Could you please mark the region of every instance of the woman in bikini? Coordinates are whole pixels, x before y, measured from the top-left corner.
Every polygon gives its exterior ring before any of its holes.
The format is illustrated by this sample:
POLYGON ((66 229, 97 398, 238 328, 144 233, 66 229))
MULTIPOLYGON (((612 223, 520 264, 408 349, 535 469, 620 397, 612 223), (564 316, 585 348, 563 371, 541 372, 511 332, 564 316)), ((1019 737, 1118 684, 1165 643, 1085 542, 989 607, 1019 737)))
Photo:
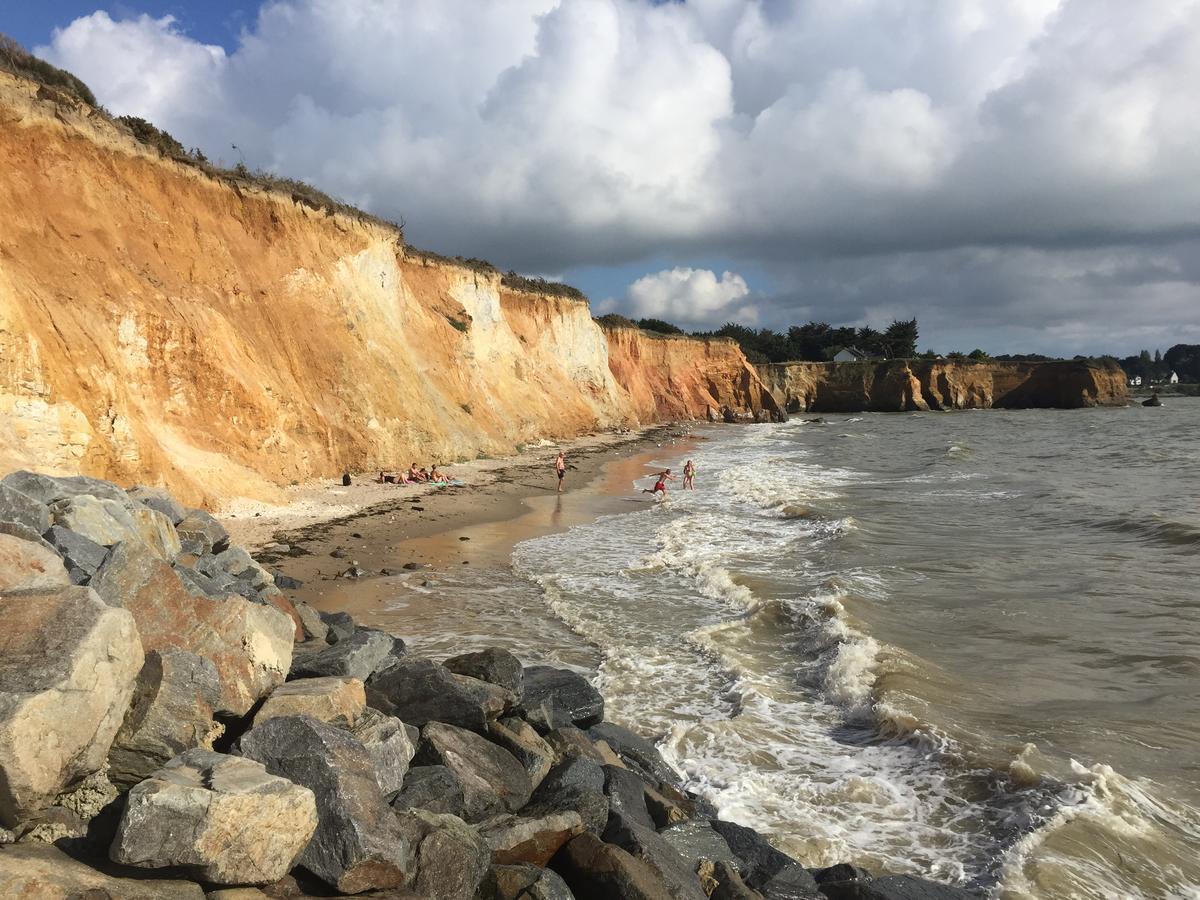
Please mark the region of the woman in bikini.
POLYGON ((685 465, 683 472, 684 473, 683 488, 689 490, 694 490, 694 481, 696 468, 692 460, 689 459, 685 465))
POLYGON ((664 471, 659 473, 655 476, 657 480, 653 488, 649 489, 643 489, 642 493, 651 493, 657 495, 660 491, 664 500, 667 495, 667 491, 666 480, 676 480, 669 468, 664 471))

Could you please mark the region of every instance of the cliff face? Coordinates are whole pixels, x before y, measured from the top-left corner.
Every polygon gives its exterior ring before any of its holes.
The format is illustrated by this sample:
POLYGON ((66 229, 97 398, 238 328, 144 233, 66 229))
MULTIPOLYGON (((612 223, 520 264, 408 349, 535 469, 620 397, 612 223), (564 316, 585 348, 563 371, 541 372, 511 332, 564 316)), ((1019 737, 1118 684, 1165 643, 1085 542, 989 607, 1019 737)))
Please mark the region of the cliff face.
POLYGON ((897 360, 878 363, 785 363, 762 366, 757 369, 778 403, 791 412, 833 412, 973 409, 996 408, 1071 408, 1126 405, 1129 397, 1124 376, 1120 369, 1099 367, 1080 362, 1022 363, 927 360, 897 360))
POLYGON ((707 401, 744 408, 760 403, 761 385, 735 346, 719 342, 643 342, 604 334, 582 301, 507 290, 496 275, 410 256, 392 228, 312 210, 285 197, 218 182, 192 168, 160 158, 86 108, 38 96, 38 87, 0 74, 0 380, 0 470, 20 467, 164 484, 191 502, 214 503, 235 495, 271 497, 274 485, 318 476, 511 452, 518 443, 699 413, 707 401))

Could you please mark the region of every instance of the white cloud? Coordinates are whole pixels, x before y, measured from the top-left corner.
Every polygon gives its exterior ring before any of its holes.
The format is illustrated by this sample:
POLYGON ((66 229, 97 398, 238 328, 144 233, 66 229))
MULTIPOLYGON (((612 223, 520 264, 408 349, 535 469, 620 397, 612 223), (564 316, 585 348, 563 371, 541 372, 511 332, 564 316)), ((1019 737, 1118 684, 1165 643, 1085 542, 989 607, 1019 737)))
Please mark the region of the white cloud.
POLYGON ((711 323, 725 315, 735 304, 749 295, 749 288, 743 276, 726 271, 719 278, 712 270, 678 267, 643 276, 628 288, 627 305, 638 318, 651 317, 692 324, 711 323))

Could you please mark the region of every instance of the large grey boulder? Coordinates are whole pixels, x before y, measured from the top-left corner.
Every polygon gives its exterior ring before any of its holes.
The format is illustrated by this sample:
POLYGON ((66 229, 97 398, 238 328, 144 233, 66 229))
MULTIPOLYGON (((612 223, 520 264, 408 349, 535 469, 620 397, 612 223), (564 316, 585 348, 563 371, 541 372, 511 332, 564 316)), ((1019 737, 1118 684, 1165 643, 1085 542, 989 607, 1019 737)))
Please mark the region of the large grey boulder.
POLYGON ((131 502, 125 492, 117 486, 109 482, 85 476, 54 477, 22 470, 5 476, 0 483, 23 493, 48 506, 56 501, 76 496, 86 495, 102 499, 109 499, 128 506, 131 502))
POLYGON ((606 843, 590 833, 584 833, 572 839, 551 861, 550 867, 562 877, 577 900, 673 900, 673 896, 657 873, 648 865, 617 846, 606 843))
POLYGON ((179 648, 213 660, 222 684, 219 711, 242 716, 260 699, 284 681, 291 664, 295 626, 287 615, 272 607, 253 603, 235 595, 218 600, 189 594, 175 570, 140 541, 130 541, 114 547, 90 584, 106 603, 131 611, 146 650, 179 648))
POLYGON ((455 656, 444 661, 443 665, 452 672, 497 685, 509 691, 520 699, 523 687, 523 668, 519 660, 511 653, 500 648, 488 648, 480 651, 455 656))
POLYGON ((0 596, 0 718, 0 825, 9 826, 46 807, 72 783, 101 768, 130 701, 136 677, 143 664, 143 650, 133 618, 127 611, 107 607, 89 587, 67 587, 0 596))
POLYGON ((129 498, 148 508, 153 509, 165 515, 173 525, 181 521, 187 514, 185 507, 177 501, 164 489, 138 485, 125 492, 129 498))
POLYGON ((715 831, 708 820, 694 819, 668 826, 659 832, 660 836, 685 858, 695 863, 701 860, 708 860, 714 863, 726 863, 736 867, 740 865, 739 859, 733 852, 723 837, 715 831))
POLYGON ((523 694, 521 700, 524 717, 542 733, 570 723, 585 728, 600 723, 604 714, 604 701, 599 693, 585 677, 571 670, 545 666, 533 666, 525 669, 523 676, 523 694))
POLYGON ((47 505, 24 493, 0 482, 0 520, 19 524, 29 528, 37 534, 43 534, 50 526, 51 517, 47 505))
POLYGON ((368 703, 383 712, 397 716, 409 724, 421 727, 430 722, 441 722, 480 732, 486 731, 489 722, 505 711, 505 699, 485 683, 469 677, 456 675, 431 660, 410 655, 397 659, 394 664, 372 677, 367 686, 368 703))
POLYGON ((392 637, 383 631, 360 626, 348 637, 315 654, 298 657, 294 660, 290 674, 290 678, 312 678, 328 676, 350 676, 365 682, 384 659, 388 657, 392 648, 392 637))
POLYGON ((766 894, 769 883, 775 883, 780 890, 786 885, 789 895, 819 897, 818 886, 810 873, 795 860, 773 847, 767 839, 752 829, 730 822, 715 819, 710 822, 712 829, 723 838, 738 861, 738 868, 747 885, 766 894))
POLYGON ((393 807, 397 809, 421 808, 431 812, 451 814, 461 818, 465 816, 465 804, 463 784, 457 775, 444 765, 411 766, 405 777, 402 789, 391 801, 393 807))
POLYGON ((653 743, 630 730, 612 722, 603 722, 588 728, 588 735, 594 741, 604 741, 629 765, 654 781, 670 784, 680 784, 681 780, 679 775, 666 761, 653 743))
POLYGON ((132 701, 108 754, 109 778, 117 786, 128 787, 148 777, 177 755, 195 748, 211 749, 213 741, 223 733, 224 728, 213 720, 221 695, 220 679, 215 665, 211 660, 177 648, 147 651, 144 664, 138 676, 132 701))
POLYGON ((198 557, 223 552, 229 545, 229 536, 225 528, 211 515, 201 510, 188 510, 188 514, 174 525, 184 552, 198 557))
POLYGON ((528 864, 544 866, 566 842, 584 831, 581 815, 571 809, 534 815, 510 815, 491 818, 480 825, 480 833, 491 849, 493 862, 497 864, 528 864))
POLYGON ((604 792, 609 798, 611 811, 645 828, 654 829, 655 825, 647 808, 645 793, 645 784, 639 776, 630 770, 606 764, 603 768, 604 776, 604 792))
POLYGON ((174 562, 181 552, 181 542, 169 517, 157 510, 146 507, 135 507, 131 514, 138 535, 154 552, 167 562, 174 562))
POLYGON ((436 900, 472 900, 489 867, 491 851, 484 839, 473 829, 456 816, 433 813, 419 809, 409 809, 396 814, 401 828, 413 850, 414 862, 410 885, 420 896, 436 900))
POLYGON ((327 642, 329 629, 316 609, 303 601, 293 604, 301 621, 304 634, 306 639, 321 642, 327 642))
POLYGON ((356 723, 365 709, 365 694, 362 682, 355 677, 330 677, 312 678, 289 682, 275 688, 255 715, 254 724, 258 725, 272 718, 300 715, 310 716, 328 724, 350 727, 356 723))
POLYGON ((534 728, 522 719, 515 717, 508 717, 489 723, 488 734, 491 740, 507 750, 521 762, 530 778, 532 787, 536 789, 554 765, 555 753, 548 743, 539 736, 534 728))
POLYGON ((453 771, 463 785, 466 821, 476 822, 488 816, 506 812, 516 812, 529 801, 532 791, 530 780, 523 766, 506 750, 470 731, 440 722, 431 722, 422 729, 422 740, 415 760, 422 765, 443 765, 453 771))
POLYGON ((960 887, 942 884, 911 875, 891 875, 868 880, 850 879, 838 881, 827 879, 820 882, 821 900, 982 900, 983 895, 960 887))
POLYGON ((327 629, 326 639, 328 643, 333 644, 350 637, 354 634, 357 626, 353 618, 349 613, 341 612, 329 612, 321 611, 317 613, 325 624, 327 629))
POLYGON ((676 900, 706 900, 694 863, 686 858, 651 828, 643 827, 615 812, 610 817, 603 837, 606 842, 617 845, 645 863, 656 872, 676 900))
POLYGON ((205 892, 199 884, 174 878, 130 878, 113 876, 76 860, 52 844, 32 842, 0 847, 0 896, 6 900, 115 900, 205 900, 205 892))
POLYGON ((108 549, 58 524, 52 526, 44 533, 44 537, 60 555, 73 583, 79 584, 86 583, 93 577, 107 556, 108 549))
POLYGON ((0 592, 17 591, 35 589, 49 589, 71 585, 71 579, 61 557, 42 543, 35 543, 4 533, 0 533, 0 592))
POLYGON ((103 546, 112 546, 123 541, 140 539, 140 533, 128 508, 119 501, 87 495, 78 495, 56 501, 49 506, 53 522, 103 546))
POLYGON ((317 808, 312 790, 268 773, 260 763, 196 748, 176 758, 131 790, 109 855, 116 862, 143 868, 183 867, 194 878, 219 884, 260 884, 279 880, 293 867, 317 827, 317 808))
POLYGON ((605 785, 605 775, 603 769, 594 761, 578 755, 571 755, 552 768, 539 786, 535 795, 538 800, 545 799, 569 790, 580 789, 596 792, 602 792, 605 785))
POLYGON ((403 722, 397 718, 387 716, 368 706, 350 729, 355 738, 359 740, 371 755, 382 794, 388 801, 401 791, 416 749, 403 722))
POLYGON ((551 870, 531 865, 530 864, 493 866, 480 890, 479 897, 483 900, 575 900, 570 890, 560 876, 551 870))
POLYGON ((239 740, 239 753, 264 764, 268 771, 311 789, 316 796, 318 827, 298 863, 339 891, 350 893, 401 886, 412 866, 409 846, 399 829, 395 813, 383 800, 371 755, 349 732, 307 717, 274 718, 252 729, 239 740))

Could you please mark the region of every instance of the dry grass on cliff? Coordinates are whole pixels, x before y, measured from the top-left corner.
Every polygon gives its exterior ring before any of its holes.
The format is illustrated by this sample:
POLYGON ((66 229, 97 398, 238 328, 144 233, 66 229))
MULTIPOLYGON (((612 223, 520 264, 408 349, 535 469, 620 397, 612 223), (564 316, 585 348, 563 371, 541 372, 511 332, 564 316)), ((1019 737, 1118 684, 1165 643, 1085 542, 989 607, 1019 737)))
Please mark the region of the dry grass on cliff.
POLYGON ((97 100, 90 88, 81 80, 71 73, 56 67, 34 56, 24 49, 18 41, 0 32, 0 69, 34 82, 55 91, 63 92, 80 101, 97 108, 97 100))

